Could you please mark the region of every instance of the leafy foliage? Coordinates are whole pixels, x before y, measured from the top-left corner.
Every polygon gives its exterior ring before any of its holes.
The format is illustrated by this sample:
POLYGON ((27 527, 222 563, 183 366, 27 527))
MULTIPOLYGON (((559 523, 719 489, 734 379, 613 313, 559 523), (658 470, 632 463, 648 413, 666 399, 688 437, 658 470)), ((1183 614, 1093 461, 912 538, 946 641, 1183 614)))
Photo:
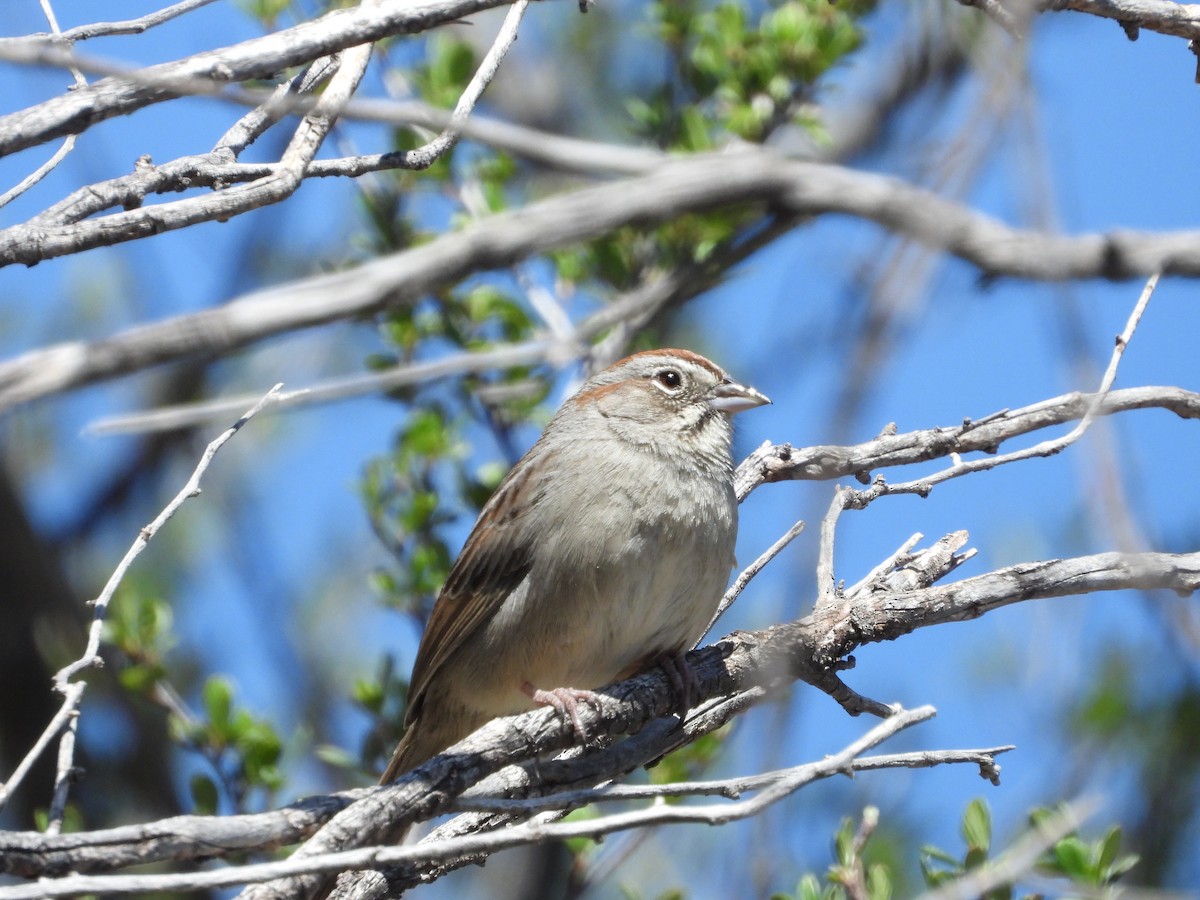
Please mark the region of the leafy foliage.
MULTIPOLYGON (((844 818, 833 839, 834 861, 823 879, 812 873, 804 875, 792 894, 776 893, 771 900, 847 900, 851 897, 866 897, 872 900, 887 900, 895 894, 895 885, 903 883, 896 862, 871 853, 869 841, 878 823, 878 811, 868 806, 857 828, 851 819, 844 818)), ((1114 826, 1100 839, 1089 843, 1073 833, 1056 842, 1038 864, 1039 874, 1064 879, 1090 896, 1117 896, 1110 890, 1115 882, 1138 862, 1136 856, 1120 854, 1121 830, 1114 826)), ((994 858, 991 813, 982 798, 969 802, 959 826, 966 847, 960 856, 927 845, 920 851, 920 866, 928 888, 945 886, 986 867, 994 858)), ((984 900, 1012 900, 1017 886, 1006 883, 979 895, 984 900)), ((1034 829, 1054 813, 1049 810, 1036 810, 1029 818, 1034 829)), ((1025 894, 1029 900, 1041 895, 1025 894)))
POLYGON ((179 743, 196 751, 210 763, 212 774, 195 773, 189 783, 194 804, 198 812, 216 812, 222 794, 239 810, 245 808, 251 792, 261 792, 266 799, 282 785, 282 776, 278 767, 282 753, 282 743, 271 724, 234 705, 234 687, 226 678, 215 674, 206 680, 202 689, 202 714, 190 715, 180 709, 171 717, 170 726, 173 737, 179 743))

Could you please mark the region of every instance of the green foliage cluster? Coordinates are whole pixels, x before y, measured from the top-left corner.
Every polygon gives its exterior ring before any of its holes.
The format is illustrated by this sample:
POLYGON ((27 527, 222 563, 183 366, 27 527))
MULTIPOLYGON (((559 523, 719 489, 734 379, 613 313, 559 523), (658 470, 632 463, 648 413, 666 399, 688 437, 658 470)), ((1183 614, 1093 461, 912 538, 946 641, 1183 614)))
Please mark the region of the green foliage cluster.
MULTIPOLYGON (((859 828, 848 818, 843 820, 833 840, 834 860, 823 880, 815 874, 805 874, 792 894, 776 893, 771 900, 846 900, 850 897, 865 897, 871 900, 887 900, 896 895, 895 885, 903 883, 896 861, 883 861, 868 842, 878 822, 878 811, 869 807, 864 813, 859 828)), ((1055 842, 1039 861, 1035 873, 1047 879, 1062 879, 1088 896, 1117 897, 1114 884, 1138 862, 1138 856, 1120 853, 1122 831, 1114 825, 1099 839, 1090 842, 1073 833, 1055 842)), ((966 849, 959 856, 932 846, 923 847, 920 853, 920 869, 927 888, 938 888, 983 870, 994 862, 991 814, 986 802, 977 798, 968 804, 959 826, 966 849)), ((1018 886, 1007 882, 980 895, 983 900, 1013 900, 1018 886)), ((1054 816, 1054 810, 1037 809, 1030 817, 1031 832, 1036 833, 1039 827, 1054 816)), ((1035 900, 1040 894, 1020 894, 1026 900, 1035 900)))
POLYGON ((253 716, 247 709, 235 707, 233 686, 224 676, 214 675, 205 680, 202 690, 202 716, 186 718, 176 713, 170 720, 172 736, 180 745, 195 749, 212 764, 214 775, 195 773, 190 780, 190 788, 197 812, 216 813, 222 789, 237 810, 243 809, 251 790, 258 790, 270 795, 282 785, 282 778, 278 765, 282 752, 282 742, 268 721, 253 716))
POLYGON ((118 678, 123 688, 167 710, 169 735, 177 745, 196 754, 207 763, 207 771, 194 773, 189 784, 196 812, 215 813, 223 802, 235 811, 245 811, 251 796, 259 797, 265 802, 284 782, 279 767, 283 744, 271 722, 235 705, 233 687, 222 675, 209 676, 201 690, 201 712, 192 711, 178 694, 169 677, 166 656, 173 646, 171 606, 135 578, 115 597, 105 624, 104 641, 119 652, 118 678))
POLYGON ((723 2, 712 5, 692 0, 651 4, 653 31, 671 58, 671 70, 663 82, 644 95, 629 99, 628 108, 640 136, 670 150, 691 151, 708 150, 731 137, 759 143, 784 124, 812 125, 803 107, 814 99, 818 80, 859 47, 863 36, 857 21, 874 5, 869 2, 830 3, 825 0, 788 0, 772 3, 754 15, 743 2, 723 2))

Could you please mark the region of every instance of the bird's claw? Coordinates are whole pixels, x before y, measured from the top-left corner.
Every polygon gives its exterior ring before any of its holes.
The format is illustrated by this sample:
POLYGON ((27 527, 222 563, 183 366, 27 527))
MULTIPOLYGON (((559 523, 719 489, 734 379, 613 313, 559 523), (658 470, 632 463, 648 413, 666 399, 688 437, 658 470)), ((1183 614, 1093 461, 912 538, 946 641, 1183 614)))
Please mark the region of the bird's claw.
POLYGON ((536 703, 553 707, 564 721, 569 721, 576 740, 582 745, 588 744, 588 735, 579 715, 578 706, 580 702, 587 703, 599 709, 599 698, 594 691, 572 688, 557 688, 550 690, 538 689, 526 681, 521 690, 536 703))

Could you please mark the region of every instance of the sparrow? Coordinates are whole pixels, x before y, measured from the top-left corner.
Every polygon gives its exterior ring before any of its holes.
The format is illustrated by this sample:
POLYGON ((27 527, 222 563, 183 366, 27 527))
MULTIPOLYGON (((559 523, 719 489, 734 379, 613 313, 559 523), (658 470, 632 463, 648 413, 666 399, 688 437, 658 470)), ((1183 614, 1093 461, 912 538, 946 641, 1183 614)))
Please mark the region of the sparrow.
POLYGON ((703 634, 721 598, 733 567, 738 513, 731 456, 732 414, 771 402, 754 388, 738 383, 707 358, 688 350, 663 349, 636 353, 591 377, 563 404, 532 448, 518 461, 483 508, 436 601, 418 650, 410 684, 404 734, 380 781, 384 784, 441 752, 493 718, 551 704, 570 719, 579 733, 576 702, 588 700, 596 689, 662 664, 686 699, 693 676, 681 659, 703 634))

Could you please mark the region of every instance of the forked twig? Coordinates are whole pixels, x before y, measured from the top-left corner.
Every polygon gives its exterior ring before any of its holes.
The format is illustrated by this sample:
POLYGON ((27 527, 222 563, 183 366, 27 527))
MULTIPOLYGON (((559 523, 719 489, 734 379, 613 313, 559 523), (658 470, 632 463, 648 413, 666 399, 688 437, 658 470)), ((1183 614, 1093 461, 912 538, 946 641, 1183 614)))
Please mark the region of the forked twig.
POLYGON ((102 664, 99 654, 103 625, 109 604, 131 565, 162 527, 185 501, 200 494, 200 482, 216 453, 251 418, 275 399, 283 385, 277 384, 230 427, 208 445, 187 483, 150 524, 143 527, 97 597, 91 601, 93 616, 85 649, 80 657, 57 672, 53 680, 54 687, 64 698, 59 710, 6 782, 0 786, 1 809, 55 737, 61 734, 53 800, 50 809, 48 832, 54 834, 60 829, 74 766, 74 746, 77 720, 86 682, 71 680, 79 673, 102 664))

